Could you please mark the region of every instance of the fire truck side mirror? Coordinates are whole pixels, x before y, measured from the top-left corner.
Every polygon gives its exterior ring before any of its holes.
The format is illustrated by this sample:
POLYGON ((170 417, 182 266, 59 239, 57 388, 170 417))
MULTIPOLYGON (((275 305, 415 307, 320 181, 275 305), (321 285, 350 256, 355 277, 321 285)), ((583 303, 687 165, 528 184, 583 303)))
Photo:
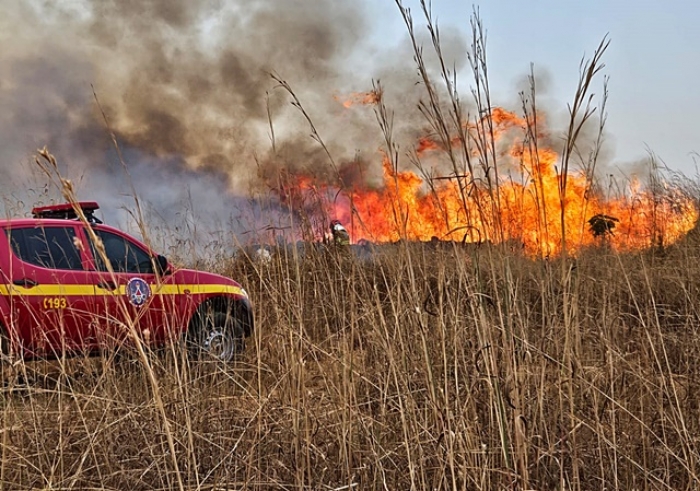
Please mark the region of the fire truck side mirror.
POLYGON ((171 272, 169 266, 169 264, 167 258, 163 255, 159 254, 156 258, 156 263, 158 270, 158 274, 163 275, 169 274, 171 272))

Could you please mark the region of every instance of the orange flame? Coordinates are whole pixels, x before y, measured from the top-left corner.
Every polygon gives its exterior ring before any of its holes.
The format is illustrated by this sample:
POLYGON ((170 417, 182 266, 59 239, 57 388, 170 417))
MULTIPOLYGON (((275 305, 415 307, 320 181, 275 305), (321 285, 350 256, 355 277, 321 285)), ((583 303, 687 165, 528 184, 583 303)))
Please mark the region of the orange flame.
POLYGON ((338 96, 335 97, 345 108, 349 108, 355 105, 375 105, 379 103, 381 99, 381 93, 377 90, 371 90, 373 91, 352 93, 347 97, 349 98, 343 100, 338 96))
MULTIPOLYGON (((582 174, 563 175, 557 171, 558 155, 552 149, 527 147, 520 143, 511 146, 503 158, 508 157, 521 166, 520 175, 513 179, 498 178, 489 186, 469 175, 464 175, 427 180, 410 171, 395 171, 386 155, 383 160, 384 185, 379 189, 359 188, 345 190, 324 205, 324 214, 343 221, 354 242, 364 239, 374 242, 394 242, 401 239, 414 241, 445 240, 478 243, 486 241, 498 243, 508 241, 520 244, 527 254, 545 256, 560 254, 564 245, 571 254, 584 247, 604 243, 618 250, 630 250, 674 243, 695 226, 699 214, 693 203, 677 189, 669 188, 654 192, 634 182, 622 196, 606 199, 594 193, 591 180, 582 174)), ((506 111, 496 108, 491 115, 495 135, 500 135, 512 128, 524 128, 525 121, 506 111)), ((442 146, 427 138, 422 138, 416 147, 417 153, 440 150, 442 146)), ((306 177, 296 183, 308 191, 310 183, 306 177)), ((452 147, 460 141, 452 139, 452 147)))
POLYGON ((416 148, 416 152, 420 155, 426 152, 431 151, 439 150, 440 148, 439 144, 433 140, 427 137, 421 137, 418 141, 417 147, 416 148))

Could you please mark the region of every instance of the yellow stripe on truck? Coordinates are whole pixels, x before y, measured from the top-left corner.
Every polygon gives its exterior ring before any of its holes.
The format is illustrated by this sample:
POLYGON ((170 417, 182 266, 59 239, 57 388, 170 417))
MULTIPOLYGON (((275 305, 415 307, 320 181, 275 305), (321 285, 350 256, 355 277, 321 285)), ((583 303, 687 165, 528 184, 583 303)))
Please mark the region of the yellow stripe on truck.
POLYGON ((154 293, 169 295, 180 294, 230 294, 247 296, 244 290, 240 287, 226 285, 208 284, 169 284, 159 286, 155 285, 150 285, 153 292, 154 293))
MULTIPOLYGON (((112 295, 126 295, 126 285, 120 285, 117 291, 98 288, 94 285, 76 284, 72 285, 54 284, 43 284, 28 288, 26 287, 4 284, 0 284, 0 295, 49 296, 80 296, 95 295, 99 296, 112 295)), ((188 294, 227 294, 248 296, 242 288, 228 285, 206 284, 176 284, 160 285, 150 285, 153 294, 167 295, 188 294)))
POLYGON ((0 294, 5 295, 42 296, 77 296, 94 295, 95 285, 84 285, 74 284, 70 285, 54 284, 43 284, 31 287, 30 288, 19 286, 4 284, 0 286, 0 294))

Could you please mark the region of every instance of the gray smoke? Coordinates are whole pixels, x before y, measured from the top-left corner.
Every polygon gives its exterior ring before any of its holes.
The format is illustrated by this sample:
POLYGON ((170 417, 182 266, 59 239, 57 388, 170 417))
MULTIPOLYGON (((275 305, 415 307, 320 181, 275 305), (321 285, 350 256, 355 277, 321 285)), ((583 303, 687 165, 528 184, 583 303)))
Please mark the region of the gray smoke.
MULTIPOLYGON (((271 190, 281 174, 302 173, 320 181, 377 184, 382 173, 379 149, 385 144, 371 107, 357 106, 347 110, 341 103, 351 93, 371 90, 373 80, 381 79, 386 104, 393 113, 394 130, 403 168, 412 167, 405 155, 430 128, 416 107, 424 95, 407 35, 401 43, 387 46, 371 45, 371 22, 366 3, 331 0, 229 0, 75 0, 68 2, 32 0, 4 3, 0 28, 0 164, 5 178, 1 186, 7 214, 41 202, 61 199, 32 161, 35 150, 46 145, 59 160, 61 172, 75 182, 79 198, 100 200, 106 217, 123 221, 129 214, 115 212, 123 207, 132 209, 134 191, 153 215, 164 223, 205 223, 241 234, 267 225, 280 226, 289 218, 271 190), (271 74, 288 82, 311 119, 334 161, 310 135, 309 124, 271 74), (126 168, 122 163, 112 141, 110 129, 117 140, 126 168)), ((465 69, 467 42, 456 30, 441 29, 443 54, 451 70, 465 69)), ((427 35, 416 27, 429 67, 440 79, 427 35)), ((470 100, 469 88, 462 88, 462 101, 470 100)), ((415 11, 416 26, 424 24, 415 11)))

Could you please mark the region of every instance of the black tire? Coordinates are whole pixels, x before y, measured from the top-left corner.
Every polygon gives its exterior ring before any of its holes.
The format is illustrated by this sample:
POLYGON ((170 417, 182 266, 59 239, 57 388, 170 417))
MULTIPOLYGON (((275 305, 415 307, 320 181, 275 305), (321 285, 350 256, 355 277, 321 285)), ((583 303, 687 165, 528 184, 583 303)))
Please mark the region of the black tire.
POLYGON ((237 355, 245 350, 245 330, 243 321, 231 312, 227 312, 219 310, 205 310, 199 313, 187 336, 187 344, 190 351, 197 359, 204 360, 208 359, 226 363, 233 361, 237 355))

